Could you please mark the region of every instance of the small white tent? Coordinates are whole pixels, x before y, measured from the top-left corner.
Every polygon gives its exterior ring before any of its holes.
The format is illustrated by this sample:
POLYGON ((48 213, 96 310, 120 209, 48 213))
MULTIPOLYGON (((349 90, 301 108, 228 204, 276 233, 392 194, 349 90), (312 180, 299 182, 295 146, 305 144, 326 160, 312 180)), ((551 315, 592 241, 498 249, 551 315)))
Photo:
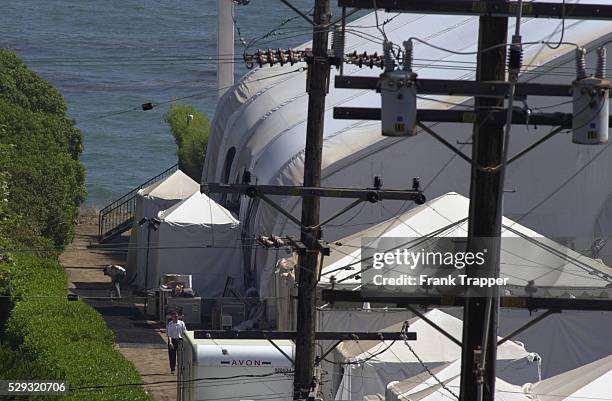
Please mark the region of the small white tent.
POLYGON ((139 288, 150 288, 145 286, 144 277, 139 276, 138 272, 145 270, 147 263, 147 257, 148 243, 150 239, 150 231, 153 228, 148 221, 141 225, 138 223, 144 218, 149 219, 157 217, 157 214, 162 210, 167 209, 199 190, 199 184, 181 171, 178 170, 169 176, 149 186, 138 191, 134 213, 133 227, 131 231, 128 255, 127 259, 128 269, 128 278, 130 281, 135 279, 134 284, 139 288))
MULTIPOLYGON (((389 401, 456 401, 460 390, 460 372, 461 370, 460 361, 456 361, 433 373, 435 378, 426 373, 397 382, 393 382, 388 384, 384 400, 389 401)), ((526 401, 527 399, 520 386, 510 384, 499 378, 496 378, 495 389, 495 398, 504 401, 526 401)))
MULTIPOLYGON (((242 252, 239 223, 227 210, 206 196, 198 191, 170 208, 158 214, 159 227, 151 233, 150 271, 148 273, 147 288, 157 286, 161 276, 171 273, 182 274, 192 274, 193 289, 202 297, 221 297, 228 278, 232 279, 231 287, 242 293, 243 288, 242 259, 242 252)), ((143 270, 142 275, 147 274, 143 270)))
MULTIPOLYGON (((345 341, 337 347, 334 357, 336 364, 344 364, 344 371, 335 400, 362 400, 365 395, 371 394, 384 393, 387 384, 395 380, 400 380, 423 372, 423 368, 416 356, 429 368, 434 368, 461 358, 461 347, 420 318, 409 319, 409 331, 417 333, 417 340, 406 343, 399 341, 345 341)), ((434 309, 424 315, 460 342, 462 337, 462 321, 442 311, 434 309)), ((529 355, 522 344, 511 341, 507 341, 498 347, 498 366, 503 367, 517 360, 526 359, 529 355)), ((403 322, 383 328, 380 332, 400 332, 403 322)), ((537 366, 525 366, 532 378, 537 379, 537 366)))
POLYGON ((578 368, 533 384, 528 384, 524 386, 524 392, 530 396, 529 399, 536 401, 572 401, 595 400, 610 400, 612 393, 612 354, 606 357, 578 368))

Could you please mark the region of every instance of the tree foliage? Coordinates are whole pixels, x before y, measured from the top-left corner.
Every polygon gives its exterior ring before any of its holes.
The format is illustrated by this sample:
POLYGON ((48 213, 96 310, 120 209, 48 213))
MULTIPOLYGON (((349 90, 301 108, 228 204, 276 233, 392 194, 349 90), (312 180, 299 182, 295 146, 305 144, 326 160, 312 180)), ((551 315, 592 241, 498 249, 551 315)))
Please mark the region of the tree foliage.
POLYGON ((0 158, 0 171, 5 173, 6 188, 8 204, 5 212, 17 216, 28 216, 26 226, 20 227, 11 237, 21 242, 29 243, 33 234, 37 234, 60 246, 69 243, 73 234, 73 222, 86 195, 85 184, 85 169, 78 159, 83 147, 81 133, 66 115, 66 103, 59 92, 27 67, 13 53, 0 49, 0 143, 11 148, 11 158, 0 158))
POLYGON ((168 112, 166 116, 166 120, 169 124, 176 143, 178 147, 177 152, 179 163, 179 168, 196 181, 200 182, 207 146, 210 128, 210 120, 194 106, 190 105, 179 104, 173 106, 168 112))

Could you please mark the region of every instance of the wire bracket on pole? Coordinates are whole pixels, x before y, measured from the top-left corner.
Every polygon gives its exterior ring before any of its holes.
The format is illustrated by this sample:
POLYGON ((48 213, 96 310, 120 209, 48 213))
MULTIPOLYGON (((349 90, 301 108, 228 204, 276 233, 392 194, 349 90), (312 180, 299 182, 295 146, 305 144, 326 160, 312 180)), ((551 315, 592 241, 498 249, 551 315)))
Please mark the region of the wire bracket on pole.
POLYGON ((293 358, 292 358, 276 344, 273 340, 268 337, 265 339, 278 350, 286 359, 290 361, 293 366, 295 365, 293 358))
POLYGON ((454 343, 460 347, 462 347, 462 342, 454 337, 453 335, 448 332, 431 320, 426 316, 411 305, 405 305, 405 307, 436 330, 442 334, 454 343))
POLYGON ((441 143, 456 154, 461 158, 466 161, 470 164, 477 167, 475 162, 473 160, 451 144, 451 143, 447 141, 430 128, 421 122, 417 122, 417 126, 426 132, 439 142, 441 143))
POLYGON ((541 315, 531 320, 525 324, 504 337, 497 342, 497 347, 508 341, 517 335, 539 322, 549 316, 553 314, 562 313, 562 311, 558 309, 550 309, 541 315))

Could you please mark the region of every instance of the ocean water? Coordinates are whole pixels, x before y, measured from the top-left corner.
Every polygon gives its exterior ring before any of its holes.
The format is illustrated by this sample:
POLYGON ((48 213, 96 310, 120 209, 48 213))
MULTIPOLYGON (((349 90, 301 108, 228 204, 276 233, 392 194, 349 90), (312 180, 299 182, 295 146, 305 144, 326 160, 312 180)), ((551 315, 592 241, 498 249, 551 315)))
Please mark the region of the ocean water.
MULTIPOLYGON (((0 47, 14 51, 33 69, 59 89, 68 103, 69 113, 83 132, 85 148, 82 160, 87 169, 88 206, 101 207, 177 162, 176 148, 164 117, 171 102, 145 112, 139 106, 146 102, 161 103, 188 96, 183 102, 194 104, 212 118, 216 104, 216 60, 206 60, 216 54, 216 0, 182 0, 178 1, 144 0, 2 0, 0 7, 0 47)), ((260 37, 295 14, 278 0, 252 0, 249 6, 237 6, 235 18, 242 37, 247 41, 260 37)), ((260 41, 254 47, 285 47, 299 45, 310 38, 309 28, 303 19, 296 18, 282 27, 276 34, 260 41)), ((310 0, 294 0, 293 4, 305 11, 310 10, 314 2, 310 0)), ((236 78, 247 72, 240 60, 236 65, 236 78)), ((243 49, 237 34, 236 53, 240 54, 243 49)))

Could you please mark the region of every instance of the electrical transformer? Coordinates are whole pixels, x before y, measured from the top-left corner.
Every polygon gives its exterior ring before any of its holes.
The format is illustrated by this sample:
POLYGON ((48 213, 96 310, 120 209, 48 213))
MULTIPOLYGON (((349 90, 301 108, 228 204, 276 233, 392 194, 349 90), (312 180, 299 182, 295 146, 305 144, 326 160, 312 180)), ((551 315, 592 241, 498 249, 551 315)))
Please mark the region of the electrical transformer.
POLYGON ((594 77, 589 77, 574 81, 572 85, 573 98, 572 141, 578 144, 586 144, 591 145, 604 144, 608 142, 609 108, 609 96, 610 82, 605 79, 594 77))
POLYGON ((398 70, 384 72, 380 77, 381 107, 382 135, 394 137, 412 136, 416 135, 417 100, 416 81, 417 75, 410 71, 398 70))

